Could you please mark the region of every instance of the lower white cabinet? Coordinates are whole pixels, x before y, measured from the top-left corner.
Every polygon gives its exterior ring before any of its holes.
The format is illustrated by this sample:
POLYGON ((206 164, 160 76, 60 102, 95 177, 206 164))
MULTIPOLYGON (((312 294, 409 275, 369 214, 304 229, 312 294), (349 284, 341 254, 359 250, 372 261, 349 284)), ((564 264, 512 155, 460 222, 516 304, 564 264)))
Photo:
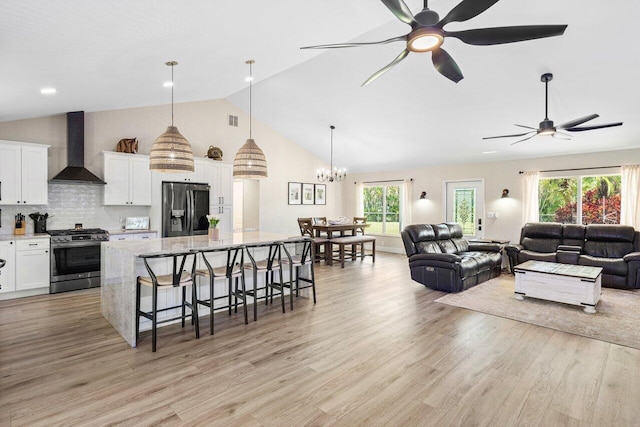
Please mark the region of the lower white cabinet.
POLYGON ((46 238, 44 239, 39 239, 17 240, 15 253, 16 277, 16 291, 49 287, 50 283, 50 240, 46 238))
POLYGON ((16 290, 15 275, 15 245, 14 241, 0 241, 0 259, 7 261, 4 267, 0 269, 0 293, 12 292, 16 290))

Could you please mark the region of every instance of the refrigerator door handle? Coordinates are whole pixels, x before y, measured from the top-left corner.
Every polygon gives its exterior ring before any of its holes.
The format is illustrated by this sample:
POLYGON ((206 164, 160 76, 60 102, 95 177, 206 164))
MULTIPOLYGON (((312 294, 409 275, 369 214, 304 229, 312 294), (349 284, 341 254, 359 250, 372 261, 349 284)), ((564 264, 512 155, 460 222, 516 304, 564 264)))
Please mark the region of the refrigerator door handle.
POLYGON ((193 233, 193 193, 190 189, 186 192, 187 198, 187 212, 185 216, 186 218, 186 223, 185 225, 188 231, 188 235, 192 235, 193 233))

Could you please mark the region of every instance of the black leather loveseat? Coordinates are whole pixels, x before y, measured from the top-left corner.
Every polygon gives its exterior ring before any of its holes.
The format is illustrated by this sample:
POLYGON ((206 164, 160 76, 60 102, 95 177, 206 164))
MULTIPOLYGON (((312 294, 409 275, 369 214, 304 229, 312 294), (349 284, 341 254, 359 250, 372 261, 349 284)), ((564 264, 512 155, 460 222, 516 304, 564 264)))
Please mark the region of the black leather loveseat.
POLYGON ((459 292, 500 275, 502 260, 502 250, 500 244, 471 242, 464 238, 461 226, 455 223, 444 223, 432 225, 426 224, 410 225, 404 228, 401 234, 409 262, 412 279, 432 289, 450 292, 459 292))
POLYGON ((526 223, 522 230, 519 244, 508 245, 506 249, 512 271, 514 266, 529 260, 537 260, 570 264, 595 266, 603 268, 602 279, 602 286, 623 289, 640 289, 640 234, 632 226, 592 224, 586 226, 570 224, 548 223, 526 223))

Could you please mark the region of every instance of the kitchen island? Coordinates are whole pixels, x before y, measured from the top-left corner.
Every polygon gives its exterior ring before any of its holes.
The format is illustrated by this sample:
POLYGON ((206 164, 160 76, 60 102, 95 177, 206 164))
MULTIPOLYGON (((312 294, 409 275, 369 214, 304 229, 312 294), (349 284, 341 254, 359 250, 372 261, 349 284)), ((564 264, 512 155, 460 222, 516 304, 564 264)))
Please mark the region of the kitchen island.
MULTIPOLYGON (((276 242, 288 239, 290 236, 264 232, 245 232, 243 233, 222 233, 219 241, 210 240, 207 235, 199 236, 162 238, 140 241, 111 241, 102 243, 101 258, 101 313, 132 347, 136 346, 135 328, 136 324, 136 277, 148 275, 143 262, 139 255, 163 254, 193 250, 201 250, 232 247, 242 245, 276 242)), ((180 297, 175 289, 170 289, 165 292, 167 303, 172 304, 171 299, 180 297)), ((150 297, 143 295, 143 305, 150 297)), ((147 329, 141 323, 141 330, 147 329)), ((246 279, 250 283, 250 274, 246 279)))

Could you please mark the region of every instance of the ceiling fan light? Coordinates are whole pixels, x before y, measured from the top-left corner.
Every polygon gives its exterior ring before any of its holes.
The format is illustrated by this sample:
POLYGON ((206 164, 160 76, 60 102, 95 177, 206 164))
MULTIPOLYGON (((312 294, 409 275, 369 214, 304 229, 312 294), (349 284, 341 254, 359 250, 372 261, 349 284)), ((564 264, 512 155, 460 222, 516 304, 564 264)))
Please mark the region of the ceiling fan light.
POLYGON ((444 40, 443 36, 432 29, 419 29, 410 34, 407 44, 407 48, 411 51, 416 52, 426 52, 431 51, 437 48, 442 44, 444 40))
POLYGON ((555 129, 551 128, 552 129, 542 129, 538 134, 541 136, 551 136, 555 133, 555 129))

